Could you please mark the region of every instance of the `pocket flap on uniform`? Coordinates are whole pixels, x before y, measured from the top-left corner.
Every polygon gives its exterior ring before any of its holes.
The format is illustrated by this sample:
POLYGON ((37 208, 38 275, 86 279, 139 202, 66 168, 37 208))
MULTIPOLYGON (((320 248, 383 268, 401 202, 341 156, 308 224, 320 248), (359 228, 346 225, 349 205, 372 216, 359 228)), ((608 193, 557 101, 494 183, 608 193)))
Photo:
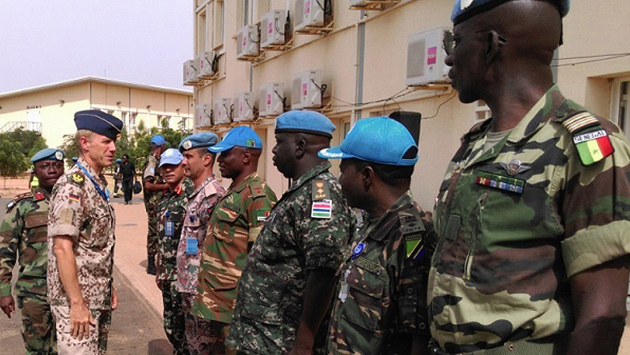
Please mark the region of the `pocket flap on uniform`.
POLYGON ((220 207, 217 211, 217 218, 222 221, 230 223, 234 222, 238 217, 240 212, 240 208, 234 204, 228 203, 224 203, 217 207, 220 207))
POLYGON ((48 215, 45 213, 38 212, 40 213, 32 213, 25 217, 25 227, 29 229, 46 225, 48 220, 48 215))

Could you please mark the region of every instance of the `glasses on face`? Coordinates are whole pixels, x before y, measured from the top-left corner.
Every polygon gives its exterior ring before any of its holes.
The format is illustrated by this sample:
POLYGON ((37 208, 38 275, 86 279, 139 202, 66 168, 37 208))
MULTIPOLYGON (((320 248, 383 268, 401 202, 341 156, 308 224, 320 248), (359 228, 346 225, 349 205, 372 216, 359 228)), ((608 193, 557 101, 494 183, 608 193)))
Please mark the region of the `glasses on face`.
MULTIPOLYGON (((454 35, 451 31, 445 31, 442 42, 443 48, 447 55, 452 55, 458 45, 462 40, 462 36, 458 36, 454 35)), ((503 43, 507 43, 507 39, 502 35, 498 34, 499 41, 503 43)), ((481 33, 486 33, 489 31, 482 30, 474 33, 474 35, 481 33)))

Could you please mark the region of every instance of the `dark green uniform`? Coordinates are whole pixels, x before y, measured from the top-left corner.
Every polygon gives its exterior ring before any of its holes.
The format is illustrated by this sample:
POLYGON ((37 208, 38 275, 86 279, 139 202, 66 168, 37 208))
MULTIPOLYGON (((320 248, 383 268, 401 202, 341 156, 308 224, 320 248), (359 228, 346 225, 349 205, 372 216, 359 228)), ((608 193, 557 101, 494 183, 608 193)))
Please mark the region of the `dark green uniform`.
POLYGON ((49 193, 38 187, 31 192, 17 196, 7 207, 7 213, 0 227, 0 297, 11 296, 11 287, 12 271, 16 261, 19 262, 19 272, 17 281, 15 285, 15 294, 17 298, 17 304, 22 313, 22 334, 25 344, 27 354, 56 354, 56 336, 53 318, 46 298, 47 288, 47 220, 49 208, 49 193))
MULTIPOLYGON (((164 195, 164 191, 151 191, 144 188, 143 189, 145 207, 148 217, 147 250, 150 265, 157 252, 158 240, 158 223, 159 217, 157 211, 157 205, 164 195)), ((150 154, 145 164, 143 170, 143 182, 149 182, 157 184, 165 183, 159 173, 159 159, 150 154)))

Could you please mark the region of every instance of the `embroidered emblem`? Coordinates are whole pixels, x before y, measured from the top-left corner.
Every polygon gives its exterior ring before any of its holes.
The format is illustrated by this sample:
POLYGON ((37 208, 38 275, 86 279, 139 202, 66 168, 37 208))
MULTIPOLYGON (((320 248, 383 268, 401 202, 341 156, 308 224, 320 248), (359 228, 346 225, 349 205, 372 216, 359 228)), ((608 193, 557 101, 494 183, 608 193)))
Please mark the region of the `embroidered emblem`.
POLYGON ((78 195, 70 194, 69 195, 69 199, 70 201, 79 202, 80 198, 78 195))
POLYGON ((312 198, 314 201, 319 200, 330 199, 330 195, 328 186, 323 182, 323 181, 319 180, 313 183, 312 188, 312 198))
POLYGON ((574 135, 573 140, 579 155, 581 161, 583 165, 588 166, 600 161, 614 152, 614 151, 607 133, 604 129, 597 130, 577 135, 574 135))
POLYGON ((63 153, 61 151, 57 151, 56 153, 55 151, 55 157, 56 159, 61 161, 62 159, 63 161, 63 153))
POLYGON ((355 247, 353 250, 353 253, 351 257, 352 260, 356 259, 356 258, 362 254, 365 249, 366 244, 363 242, 359 242, 355 247))
POLYGON ((311 218, 320 218, 324 219, 331 218, 332 214, 332 200, 323 200, 321 201, 314 201, 312 204, 312 209, 311 218))
POLYGON ((410 235, 405 237, 405 242, 407 257, 416 260, 420 260, 425 254, 423 239, 419 233, 415 235, 410 235))
POLYGON ((467 8, 475 1, 473 0, 461 0, 460 5, 461 10, 465 10, 467 8))
POLYGON ((494 188, 501 190, 522 194, 524 189, 525 181, 523 180, 484 172, 480 172, 477 176, 476 182, 477 184, 494 188))
POLYGON ((188 141, 184 142, 182 145, 183 148, 187 150, 191 149, 192 145, 192 143, 189 139, 188 141))
POLYGON ((35 194, 36 201, 37 200, 43 200, 45 197, 43 193, 39 191, 38 190, 35 194))
POLYGON ((512 159, 509 163, 501 162, 500 163, 500 164, 506 171, 509 175, 514 176, 531 169, 531 167, 524 164, 522 164, 520 160, 515 158, 516 159, 512 159))
POLYGON ((74 173, 71 177, 73 182, 75 182, 77 184, 83 184, 84 180, 84 179, 80 174, 76 173, 74 173))

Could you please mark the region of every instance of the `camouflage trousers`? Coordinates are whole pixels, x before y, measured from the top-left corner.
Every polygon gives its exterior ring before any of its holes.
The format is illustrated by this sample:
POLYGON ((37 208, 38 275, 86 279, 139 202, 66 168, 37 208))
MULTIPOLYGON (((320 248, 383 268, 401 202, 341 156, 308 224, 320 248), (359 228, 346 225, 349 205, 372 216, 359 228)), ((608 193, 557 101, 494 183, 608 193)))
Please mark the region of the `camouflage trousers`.
POLYGON ((89 337, 78 340, 71 336, 70 307, 64 306, 51 306, 52 312, 54 316, 56 324, 57 342, 57 346, 61 354, 84 355, 102 355, 106 353, 107 345, 107 340, 111 323, 111 310, 90 310, 97 325, 90 327, 89 337))
POLYGON ((186 332, 186 336, 190 353, 192 355, 235 355, 237 351, 224 345, 225 340, 229 331, 229 324, 204 319, 193 316, 191 312, 192 303, 194 299, 194 295, 190 294, 182 294, 183 306, 186 316, 185 324, 186 332))
POLYGON ((162 290, 164 310, 163 316, 164 320, 164 327, 167 337, 173 346, 175 355, 189 355, 188 345, 185 332, 185 314, 183 309, 182 298, 181 294, 176 289, 175 281, 164 281, 162 285, 162 290))
POLYGON ((158 229, 159 217, 157 212, 155 208, 147 205, 146 208, 148 219, 147 247, 147 252, 148 258, 155 257, 158 247, 158 229))
POLYGON ((21 331, 26 350, 25 354, 57 354, 56 337, 55 326, 50 307, 44 296, 38 296, 34 295, 33 297, 17 297, 17 306, 21 309, 22 319, 21 331))

